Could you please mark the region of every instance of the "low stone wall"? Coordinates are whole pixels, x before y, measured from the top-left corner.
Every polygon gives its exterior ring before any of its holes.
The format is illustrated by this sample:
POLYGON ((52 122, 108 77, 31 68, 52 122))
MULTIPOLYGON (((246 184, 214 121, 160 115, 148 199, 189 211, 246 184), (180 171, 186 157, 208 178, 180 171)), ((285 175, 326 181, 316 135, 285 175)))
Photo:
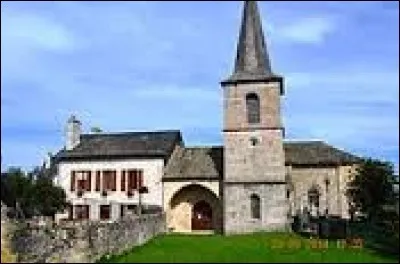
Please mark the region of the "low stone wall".
POLYGON ((70 262, 74 263, 79 262, 94 262, 104 255, 108 255, 119 254, 128 249, 145 243, 154 236, 165 232, 166 228, 165 223, 165 216, 162 214, 154 214, 150 215, 143 215, 140 219, 137 217, 131 217, 114 222, 70 222, 55 226, 51 225, 34 227, 29 226, 25 223, 20 223, 13 237, 13 248, 18 257, 18 262, 40 262, 61 263, 70 262))
POLYGON ((16 262, 16 256, 12 251, 10 247, 10 239, 12 236, 14 230, 7 216, 7 208, 1 202, 1 263, 9 263, 16 262))

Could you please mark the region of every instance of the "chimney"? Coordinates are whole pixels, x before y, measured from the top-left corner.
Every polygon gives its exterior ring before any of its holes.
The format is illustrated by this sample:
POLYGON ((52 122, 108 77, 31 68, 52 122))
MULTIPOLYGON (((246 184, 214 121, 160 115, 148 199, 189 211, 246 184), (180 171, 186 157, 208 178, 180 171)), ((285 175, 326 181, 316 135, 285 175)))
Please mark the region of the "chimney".
POLYGON ((51 165, 52 159, 52 153, 50 152, 48 152, 45 158, 44 162, 44 166, 47 170, 48 169, 50 168, 52 164, 51 165))
POLYGON ((79 120, 78 121, 74 115, 71 115, 67 122, 66 133, 66 150, 71 150, 77 146, 80 142, 81 128, 81 123, 79 120))

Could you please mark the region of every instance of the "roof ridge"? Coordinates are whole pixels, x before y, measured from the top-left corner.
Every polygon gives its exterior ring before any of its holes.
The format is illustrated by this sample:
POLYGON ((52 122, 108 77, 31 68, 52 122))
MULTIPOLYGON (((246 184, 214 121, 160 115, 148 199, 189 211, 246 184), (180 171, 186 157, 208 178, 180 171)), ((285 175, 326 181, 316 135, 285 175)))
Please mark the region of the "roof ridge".
POLYGON ((223 148, 223 145, 200 145, 196 146, 186 146, 183 148, 188 149, 199 149, 214 148, 223 148))
POLYGON ((89 136, 119 136, 137 134, 147 134, 166 133, 181 133, 181 131, 179 130, 174 130, 170 129, 172 130, 161 130, 143 131, 135 131, 117 132, 108 132, 102 133, 104 132, 96 133, 84 133, 80 135, 85 137, 89 136))
POLYGON ((328 146, 329 146, 329 147, 341 152, 344 154, 359 158, 359 156, 348 151, 344 148, 333 146, 335 145, 331 145, 325 142, 323 143, 328 146))

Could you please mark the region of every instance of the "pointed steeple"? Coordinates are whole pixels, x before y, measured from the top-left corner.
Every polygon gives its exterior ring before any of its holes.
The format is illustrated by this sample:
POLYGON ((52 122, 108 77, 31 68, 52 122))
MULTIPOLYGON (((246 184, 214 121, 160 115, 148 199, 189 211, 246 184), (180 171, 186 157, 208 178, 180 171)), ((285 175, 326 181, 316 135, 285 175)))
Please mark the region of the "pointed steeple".
POLYGON ((262 81, 268 81, 274 79, 281 78, 274 74, 273 74, 263 33, 261 20, 256 1, 245 1, 239 38, 237 49, 237 54, 233 74, 226 80, 222 82, 222 84, 227 83, 262 81))

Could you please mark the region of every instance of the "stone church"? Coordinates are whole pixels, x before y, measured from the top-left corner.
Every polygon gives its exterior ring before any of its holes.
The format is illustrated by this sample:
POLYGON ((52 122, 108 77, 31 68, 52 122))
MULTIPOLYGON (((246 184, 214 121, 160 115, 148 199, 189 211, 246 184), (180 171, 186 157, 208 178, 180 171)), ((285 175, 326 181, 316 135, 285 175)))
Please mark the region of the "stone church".
POLYGON ((69 205, 68 210, 59 214, 59 218, 100 220, 112 221, 133 213, 140 213, 138 203, 143 212, 165 211, 168 230, 178 232, 192 232, 198 230, 221 232, 225 234, 287 229, 294 215, 305 210, 316 215, 333 215, 348 218, 348 202, 345 195, 346 185, 359 159, 355 156, 321 141, 285 140, 285 132, 281 116, 281 97, 285 94, 284 77, 273 72, 262 28, 261 20, 256 1, 245 1, 233 73, 221 82, 223 93, 223 144, 219 146, 208 146, 196 147, 186 146, 180 130, 118 133, 82 133, 80 121, 73 115, 67 122, 65 146, 51 159, 56 168, 55 183, 65 188, 69 205))

